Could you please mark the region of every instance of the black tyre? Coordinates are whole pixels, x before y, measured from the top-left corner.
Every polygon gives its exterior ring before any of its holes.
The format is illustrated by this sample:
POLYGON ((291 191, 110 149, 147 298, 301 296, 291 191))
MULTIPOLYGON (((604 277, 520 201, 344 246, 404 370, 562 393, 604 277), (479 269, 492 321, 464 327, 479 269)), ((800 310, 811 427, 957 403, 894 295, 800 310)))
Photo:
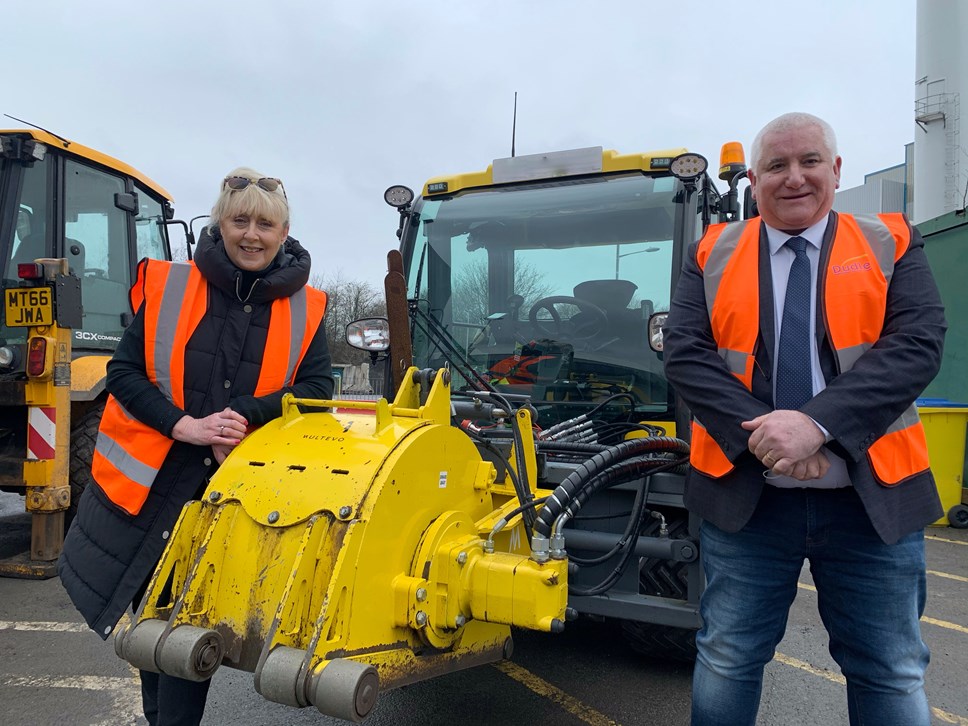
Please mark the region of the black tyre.
POLYGON ((104 401, 100 400, 93 403, 77 420, 71 432, 69 481, 71 498, 69 507, 65 515, 65 532, 73 520, 82 494, 92 480, 91 467, 101 417, 104 410, 104 401))
POLYGON ((951 527, 961 529, 968 528, 968 506, 960 504, 951 508, 948 512, 947 516, 951 527))
MULTIPOLYGON (((621 623, 631 648, 647 657, 669 659, 692 663, 696 658, 695 630, 627 620, 621 623)), ((685 600, 688 592, 688 563, 642 558, 639 577, 641 594, 685 600)), ((664 508, 661 513, 666 517, 669 538, 678 539, 688 538, 688 513, 682 509, 664 508)), ((658 536, 660 524, 658 520, 651 520, 642 533, 646 536, 658 536)))

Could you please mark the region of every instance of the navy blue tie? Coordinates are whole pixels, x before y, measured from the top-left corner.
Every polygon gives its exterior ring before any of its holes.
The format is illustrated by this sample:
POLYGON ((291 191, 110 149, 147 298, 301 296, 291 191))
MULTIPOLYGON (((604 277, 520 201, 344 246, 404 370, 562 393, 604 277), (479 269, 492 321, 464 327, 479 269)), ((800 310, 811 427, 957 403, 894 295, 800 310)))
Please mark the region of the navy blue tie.
POLYGON ((806 252, 807 241, 800 237, 792 237, 785 243, 794 251, 796 256, 791 267, 788 280, 781 324, 776 370, 776 385, 775 408, 780 409, 798 410, 813 396, 812 385, 810 332, 811 268, 806 252))

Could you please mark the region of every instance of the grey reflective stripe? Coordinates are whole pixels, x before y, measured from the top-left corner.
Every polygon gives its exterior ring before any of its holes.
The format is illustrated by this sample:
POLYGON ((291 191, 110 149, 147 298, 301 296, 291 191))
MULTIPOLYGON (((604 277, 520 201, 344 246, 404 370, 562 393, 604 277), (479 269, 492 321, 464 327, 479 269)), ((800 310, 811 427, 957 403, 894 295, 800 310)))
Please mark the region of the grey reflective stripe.
POLYGON ((95 449, 127 478, 144 487, 150 488, 159 470, 146 465, 133 457, 117 442, 100 430, 96 442, 95 449))
POLYGON ((745 375, 747 362, 749 357, 747 353, 724 348, 720 348, 718 352, 720 356, 724 359, 730 371, 735 374, 741 376, 745 375))
POLYGON ((155 371, 157 377, 156 384, 159 388, 170 400, 172 399, 171 370, 172 354, 179 321, 184 303, 184 297, 191 274, 192 266, 186 263, 170 263, 170 269, 166 282, 158 315, 154 349, 155 371))
POLYGON ((877 263, 886 280, 890 282, 893 275, 896 246, 896 240, 887 226, 875 215, 853 215, 855 220, 877 259, 877 263))
POLYGON ((841 372, 845 372, 851 369, 858 359, 868 350, 872 347, 872 344, 866 343, 861 344, 836 351, 839 365, 841 372))
POLYGON ((283 385, 288 386, 293 378, 298 360, 305 331, 308 313, 307 304, 307 296, 305 288, 301 289, 289 298, 291 327, 289 339, 290 345, 287 369, 283 385))
POLYGON ((734 251, 747 224, 759 224, 759 219, 749 222, 739 223, 727 225, 714 244, 703 269, 703 277, 707 310, 711 320, 714 301, 721 283, 725 268, 734 251))
POLYGON ((916 404, 912 403, 902 414, 902 415, 889 426, 885 434, 891 433, 903 430, 918 423, 920 419, 916 404))

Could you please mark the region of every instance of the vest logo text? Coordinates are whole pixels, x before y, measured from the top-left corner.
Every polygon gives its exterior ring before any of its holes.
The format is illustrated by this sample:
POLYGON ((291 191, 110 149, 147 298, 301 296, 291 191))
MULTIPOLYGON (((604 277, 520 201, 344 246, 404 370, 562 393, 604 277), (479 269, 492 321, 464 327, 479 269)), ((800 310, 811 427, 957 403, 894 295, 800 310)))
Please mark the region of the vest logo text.
POLYGON ((831 269, 832 273, 836 275, 858 272, 870 271, 872 267, 871 263, 866 260, 856 260, 852 261, 847 261, 840 265, 833 265, 831 269))

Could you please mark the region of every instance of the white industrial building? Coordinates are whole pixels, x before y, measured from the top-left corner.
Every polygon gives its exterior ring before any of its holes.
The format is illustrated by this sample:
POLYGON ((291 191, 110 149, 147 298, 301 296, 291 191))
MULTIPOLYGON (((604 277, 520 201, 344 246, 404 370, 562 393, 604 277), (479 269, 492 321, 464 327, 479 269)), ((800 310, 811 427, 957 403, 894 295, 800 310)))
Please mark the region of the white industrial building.
POLYGON ((968 45, 963 40, 968 37, 968 3, 963 0, 918 0, 916 20, 916 60, 913 105, 914 142, 904 148, 904 163, 866 175, 863 186, 838 191, 833 207, 838 211, 854 213, 905 212, 915 224, 952 212, 965 209, 968 192, 968 118, 961 111, 961 100, 968 102, 968 45))

